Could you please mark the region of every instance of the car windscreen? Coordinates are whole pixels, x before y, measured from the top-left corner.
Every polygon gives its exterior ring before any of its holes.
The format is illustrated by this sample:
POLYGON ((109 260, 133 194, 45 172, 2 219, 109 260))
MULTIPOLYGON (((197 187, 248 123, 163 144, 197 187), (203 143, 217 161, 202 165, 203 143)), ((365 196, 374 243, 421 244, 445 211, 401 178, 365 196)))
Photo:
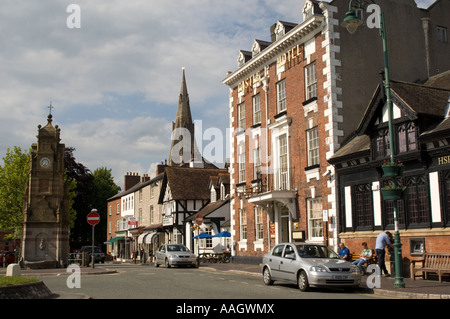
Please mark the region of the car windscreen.
POLYGON ((334 251, 329 248, 325 246, 317 245, 296 245, 298 253, 301 258, 324 258, 339 259, 339 257, 334 251))
POLYGON ((186 252, 190 250, 185 246, 181 245, 168 245, 167 247, 167 251, 171 252, 176 251, 182 251, 186 252))

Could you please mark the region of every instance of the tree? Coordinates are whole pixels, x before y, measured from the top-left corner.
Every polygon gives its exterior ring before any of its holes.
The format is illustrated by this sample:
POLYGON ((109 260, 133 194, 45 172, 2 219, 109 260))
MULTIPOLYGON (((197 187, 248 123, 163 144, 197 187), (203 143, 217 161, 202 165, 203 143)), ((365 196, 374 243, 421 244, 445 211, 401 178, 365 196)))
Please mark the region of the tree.
POLYGON ((112 170, 105 167, 101 167, 96 169, 93 174, 94 179, 93 182, 93 193, 92 204, 97 210, 100 215, 100 223, 96 226, 96 243, 103 243, 106 241, 107 229, 107 205, 106 207, 107 200, 115 195, 120 191, 120 187, 116 185, 112 176, 111 172, 112 170))
POLYGON ((0 229, 9 231, 22 229, 23 215, 22 209, 23 205, 23 199, 25 192, 30 166, 29 151, 25 152, 19 147, 15 146, 13 150, 8 148, 6 156, 3 157, 4 165, 0 167, 0 229))
POLYGON ((73 214, 75 214, 75 218, 72 225, 70 237, 70 244, 71 248, 79 248, 84 245, 87 245, 91 243, 91 226, 88 225, 85 218, 92 208, 92 199, 93 177, 90 170, 82 164, 77 162, 74 156, 75 147, 66 147, 65 152, 65 159, 66 179, 72 183, 72 189, 76 195, 71 197, 73 214))
POLYGON ((86 167, 82 164, 77 162, 73 154, 74 148, 68 147, 65 152, 66 178, 75 183, 74 189, 76 196, 72 197, 73 204, 72 206, 76 216, 71 230, 70 243, 72 249, 81 247, 85 245, 91 245, 92 235, 92 227, 87 223, 86 218, 87 214, 95 207, 100 215, 100 223, 95 228, 95 240, 97 245, 101 244, 106 241, 107 223, 107 212, 106 205, 107 199, 115 195, 120 191, 120 187, 115 184, 110 169, 103 167, 96 169, 93 173, 86 167))

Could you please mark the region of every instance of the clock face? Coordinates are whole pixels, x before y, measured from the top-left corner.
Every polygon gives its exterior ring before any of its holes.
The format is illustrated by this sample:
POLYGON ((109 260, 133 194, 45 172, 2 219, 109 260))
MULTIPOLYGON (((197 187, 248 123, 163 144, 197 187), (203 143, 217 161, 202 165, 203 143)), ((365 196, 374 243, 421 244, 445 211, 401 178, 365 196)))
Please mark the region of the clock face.
POLYGON ((45 157, 46 158, 42 158, 40 161, 40 166, 43 168, 49 168, 50 166, 50 159, 45 157))

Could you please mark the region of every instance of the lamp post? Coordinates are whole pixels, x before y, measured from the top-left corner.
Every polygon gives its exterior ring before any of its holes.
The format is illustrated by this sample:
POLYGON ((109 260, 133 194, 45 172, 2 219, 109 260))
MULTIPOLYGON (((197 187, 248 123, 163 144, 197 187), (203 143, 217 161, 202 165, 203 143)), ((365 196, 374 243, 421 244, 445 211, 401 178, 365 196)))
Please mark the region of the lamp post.
MULTIPOLYGON (((383 12, 379 10, 380 34, 382 38, 384 61, 385 91, 388 110, 388 124, 389 136, 390 158, 390 164, 395 166, 395 148, 393 122, 393 107, 391 98, 389 70, 385 21, 383 12)), ((402 274, 402 254, 400 236, 398 222, 398 214, 397 199, 393 199, 395 233, 394 238, 395 275, 394 288, 404 288, 405 286, 402 274)), ((364 1, 358 0, 350 0, 349 5, 349 10, 346 14, 346 16, 340 26, 347 28, 348 32, 351 34, 355 33, 358 27, 364 23, 356 14, 355 9, 364 9, 364 1)), ((397 187, 397 182, 395 176, 391 180, 393 187, 397 187)), ((376 5, 375 1, 371 0, 372 3, 376 5)))

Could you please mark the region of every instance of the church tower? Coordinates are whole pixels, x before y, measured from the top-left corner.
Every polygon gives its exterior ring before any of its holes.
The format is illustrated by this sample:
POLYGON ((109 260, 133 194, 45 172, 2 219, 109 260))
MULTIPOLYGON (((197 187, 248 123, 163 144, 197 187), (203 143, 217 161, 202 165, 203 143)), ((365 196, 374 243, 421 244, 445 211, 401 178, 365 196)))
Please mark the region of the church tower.
POLYGON ((24 199, 23 213, 24 217, 22 249, 22 260, 28 268, 50 268, 67 266, 69 247, 69 212, 68 189, 64 182, 65 170, 64 159, 65 145, 60 143, 60 127, 52 125, 52 117, 51 112, 48 116, 46 127, 38 126, 37 143, 32 144, 30 156, 30 169, 28 182, 24 199))

